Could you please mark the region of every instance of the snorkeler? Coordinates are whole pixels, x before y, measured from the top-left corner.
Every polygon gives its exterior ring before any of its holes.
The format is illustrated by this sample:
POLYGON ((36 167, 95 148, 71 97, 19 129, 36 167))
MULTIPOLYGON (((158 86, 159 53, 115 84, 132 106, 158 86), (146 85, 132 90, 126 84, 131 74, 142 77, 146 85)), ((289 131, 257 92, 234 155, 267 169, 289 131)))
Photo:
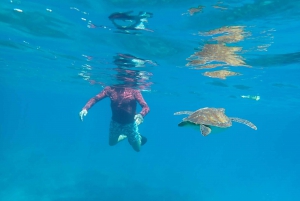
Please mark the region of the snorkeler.
POLYGON ((147 63, 151 65, 155 66, 159 65, 157 63, 151 60, 144 59, 133 56, 134 55, 118 53, 115 57, 114 55, 114 64, 115 64, 120 67, 145 67, 146 62, 147 63))
POLYGON ((133 12, 134 11, 129 11, 127 12, 117 12, 112 14, 108 17, 110 21, 111 20, 115 27, 121 30, 127 31, 130 30, 142 30, 149 31, 153 32, 153 30, 147 29, 145 28, 144 23, 145 22, 147 22, 147 18, 151 18, 153 15, 152 13, 146 12, 139 12, 139 14, 135 16, 129 14, 133 12), (121 25, 119 24, 115 21, 121 21, 126 22, 129 24, 121 25))
POLYGON ((147 141, 147 137, 141 136, 138 130, 138 125, 142 123, 144 118, 150 110, 142 95, 139 90, 130 87, 122 84, 118 84, 111 86, 105 87, 99 94, 89 100, 83 108, 79 114, 81 121, 83 121, 83 117, 87 115, 89 109, 97 102, 105 98, 105 97, 109 97, 111 101, 111 105, 112 117, 110 124, 109 135, 109 145, 111 146, 115 145, 122 140, 128 138, 128 141, 135 151, 139 152, 142 144, 143 146, 147 141), (140 113, 136 114, 136 110, 137 102, 141 105, 142 109, 140 113))

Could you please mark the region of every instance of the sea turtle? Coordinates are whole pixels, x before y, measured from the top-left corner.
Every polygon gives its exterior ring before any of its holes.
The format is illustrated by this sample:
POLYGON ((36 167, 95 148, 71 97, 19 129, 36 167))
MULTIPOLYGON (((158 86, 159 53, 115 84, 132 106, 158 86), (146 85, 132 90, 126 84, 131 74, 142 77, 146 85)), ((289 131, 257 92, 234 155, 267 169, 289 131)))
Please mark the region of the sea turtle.
POLYGON ((212 131, 212 129, 214 130, 218 130, 221 128, 227 128, 232 126, 232 121, 245 124, 246 125, 255 130, 257 130, 257 128, 254 124, 247 120, 239 118, 233 117, 227 117, 225 114, 225 109, 223 108, 211 108, 205 107, 193 112, 194 111, 180 111, 173 114, 176 115, 180 115, 185 114, 189 115, 189 116, 183 119, 178 125, 179 126, 189 126, 196 127, 200 127, 200 131, 203 136, 205 136, 209 135, 212 131))

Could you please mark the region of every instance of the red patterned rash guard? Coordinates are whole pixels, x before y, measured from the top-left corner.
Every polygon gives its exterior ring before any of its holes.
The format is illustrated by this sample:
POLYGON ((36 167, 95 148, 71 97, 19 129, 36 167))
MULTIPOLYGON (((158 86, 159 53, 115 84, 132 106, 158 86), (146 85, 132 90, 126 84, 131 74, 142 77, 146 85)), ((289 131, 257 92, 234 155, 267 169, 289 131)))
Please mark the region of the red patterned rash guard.
POLYGON ((83 109, 89 110, 95 103, 105 98, 105 97, 109 97, 111 101, 112 119, 113 120, 121 124, 126 124, 135 122, 134 121, 134 117, 136 113, 136 110, 137 102, 141 105, 142 109, 143 110, 139 113, 144 117, 150 110, 141 93, 137 90, 131 88, 123 87, 105 87, 103 91, 102 91, 94 97, 90 99, 84 107, 83 109))

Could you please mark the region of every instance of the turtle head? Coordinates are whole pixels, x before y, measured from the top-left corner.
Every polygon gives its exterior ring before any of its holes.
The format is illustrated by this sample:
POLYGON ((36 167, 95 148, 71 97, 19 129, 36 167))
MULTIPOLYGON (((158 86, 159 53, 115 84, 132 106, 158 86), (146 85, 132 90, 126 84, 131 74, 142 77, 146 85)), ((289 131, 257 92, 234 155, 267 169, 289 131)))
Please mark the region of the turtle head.
POLYGON ((183 121, 178 124, 179 127, 183 127, 187 125, 187 122, 183 121))

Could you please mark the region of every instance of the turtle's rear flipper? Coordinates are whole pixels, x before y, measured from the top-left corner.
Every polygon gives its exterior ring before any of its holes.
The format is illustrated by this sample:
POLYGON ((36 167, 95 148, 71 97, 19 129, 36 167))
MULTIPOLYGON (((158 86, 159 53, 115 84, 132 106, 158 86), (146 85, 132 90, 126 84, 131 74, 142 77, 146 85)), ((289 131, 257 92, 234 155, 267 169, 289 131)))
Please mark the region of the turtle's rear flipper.
POLYGON ((251 122, 247 120, 239 118, 231 117, 230 119, 235 122, 241 123, 246 125, 255 130, 257 130, 257 127, 251 122))
POLYGON ((203 136, 206 136, 210 134, 211 133, 211 129, 208 127, 204 125, 200 125, 200 131, 203 136))

